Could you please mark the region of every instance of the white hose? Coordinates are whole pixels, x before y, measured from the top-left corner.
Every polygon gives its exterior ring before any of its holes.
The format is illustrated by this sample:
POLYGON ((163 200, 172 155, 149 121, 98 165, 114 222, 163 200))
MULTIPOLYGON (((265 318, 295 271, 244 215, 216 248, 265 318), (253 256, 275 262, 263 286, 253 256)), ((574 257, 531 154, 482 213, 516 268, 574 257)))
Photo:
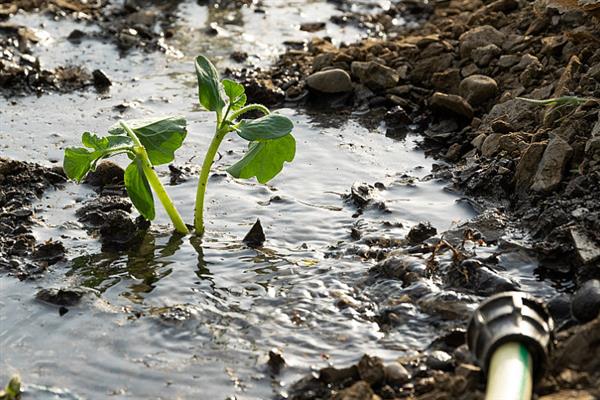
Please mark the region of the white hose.
POLYGON ((501 346, 496 350, 492 356, 490 364, 487 383, 486 400, 530 400, 532 392, 532 359, 527 349, 523 344, 512 342, 501 346))

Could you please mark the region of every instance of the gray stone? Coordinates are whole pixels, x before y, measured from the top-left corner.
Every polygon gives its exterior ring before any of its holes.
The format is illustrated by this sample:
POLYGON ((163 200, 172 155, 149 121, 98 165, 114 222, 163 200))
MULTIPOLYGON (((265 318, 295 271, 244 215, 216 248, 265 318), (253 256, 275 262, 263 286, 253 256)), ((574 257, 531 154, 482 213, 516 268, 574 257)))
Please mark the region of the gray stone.
POLYGON ((598 113, 598 120, 592 130, 592 136, 596 137, 600 137, 600 110, 598 113))
POLYGON ((583 231, 576 227, 572 227, 570 231, 573 243, 580 259, 584 264, 588 264, 596 261, 600 259, 600 246, 583 231))
POLYGON ((459 94, 469 102, 473 107, 496 96, 498 92, 498 86, 495 80, 485 75, 479 75, 472 75, 462 80, 459 87, 459 94))
POLYGON ((562 179, 564 170, 572 154, 573 150, 569 144, 559 137, 554 137, 549 143, 545 150, 541 161, 537 169, 531 189, 538 192, 547 192, 556 188, 560 183, 562 179))
POLYGON ((306 82, 309 88, 325 93, 340 93, 352 91, 353 88, 350 75, 345 71, 341 69, 331 69, 314 73, 307 78, 306 82))
POLYGON ((472 107, 469 104, 463 97, 456 95, 445 94, 440 92, 435 92, 431 98, 430 101, 431 106, 443 109, 464 117, 470 120, 473 118, 474 114, 472 107))
POLYGON ((520 191, 527 190, 531 185, 536 172, 537 167, 541 160, 547 143, 541 142, 537 142, 535 143, 531 143, 524 152, 519 161, 516 171, 514 180, 516 189, 520 191))
POLYGON ((361 83, 374 90, 380 90, 390 88, 396 86, 398 83, 401 75, 394 69, 383 65, 377 62, 356 62, 356 61, 351 64, 351 69, 352 75, 359 79, 361 83))
POLYGON ((571 305, 571 309, 573 316, 581 322, 587 322, 596 318, 600 312, 600 280, 589 280, 574 294, 571 305))
POLYGON ((502 52, 501 48, 494 44, 489 44, 484 46, 477 48, 471 51, 471 58, 477 65, 481 67, 485 67, 489 65, 492 60, 499 56, 502 52))
POLYGON ((507 69, 510 68, 519 63, 520 59, 519 56, 512 54, 508 55, 504 55, 500 56, 498 63, 499 67, 507 69))
POLYGON ((395 385, 400 386, 407 382, 411 377, 410 373, 407 370, 401 363, 397 362, 393 362, 387 365, 386 365, 384 369, 386 382, 395 385))
POLYGON ((463 58, 471 56, 471 52, 475 49, 492 44, 501 47, 507 36, 490 25, 484 25, 472 29, 464 33, 459 37, 460 47, 460 53, 463 58))
POLYGON ((471 145, 479 151, 481 151, 483 144, 487 136, 483 133, 481 133, 471 141, 471 145))
POLYGON ((499 151, 499 145, 502 134, 493 133, 487 136, 483 142, 481 149, 481 152, 484 157, 490 157, 495 154, 499 151))

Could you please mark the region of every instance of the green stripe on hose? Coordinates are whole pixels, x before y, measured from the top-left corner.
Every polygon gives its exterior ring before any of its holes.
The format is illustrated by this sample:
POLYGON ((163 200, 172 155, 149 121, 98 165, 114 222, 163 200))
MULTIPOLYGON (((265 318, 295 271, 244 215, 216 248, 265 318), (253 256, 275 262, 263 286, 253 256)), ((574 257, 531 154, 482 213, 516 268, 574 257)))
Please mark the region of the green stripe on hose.
POLYGON ((525 373, 524 377, 521 381, 521 383, 519 399, 529 398, 529 395, 525 393, 527 380, 529 378, 527 373, 531 371, 530 360, 530 356, 528 351, 525 345, 519 343, 519 357, 524 367, 525 373))

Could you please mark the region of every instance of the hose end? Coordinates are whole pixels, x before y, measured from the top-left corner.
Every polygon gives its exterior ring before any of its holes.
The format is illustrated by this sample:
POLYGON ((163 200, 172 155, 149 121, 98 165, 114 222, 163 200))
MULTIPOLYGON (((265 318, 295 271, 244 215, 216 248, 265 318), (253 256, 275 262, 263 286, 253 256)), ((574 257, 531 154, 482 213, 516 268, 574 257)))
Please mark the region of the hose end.
POLYGON ((508 342, 516 342, 525 345, 532 357, 534 381, 538 381, 543 375, 547 366, 549 352, 553 346, 553 322, 544 304, 532 296, 519 292, 503 292, 490 297, 481 303, 477 310, 472 315, 467 328, 467 343, 471 352, 483 370, 487 374, 491 358, 497 348, 508 342))

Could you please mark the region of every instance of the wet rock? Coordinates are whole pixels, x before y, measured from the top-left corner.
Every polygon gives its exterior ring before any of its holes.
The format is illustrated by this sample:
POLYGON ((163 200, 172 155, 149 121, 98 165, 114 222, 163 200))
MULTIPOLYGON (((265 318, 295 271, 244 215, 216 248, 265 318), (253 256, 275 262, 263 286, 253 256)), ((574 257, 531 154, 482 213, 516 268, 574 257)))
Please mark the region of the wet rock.
POLYGON ((368 355, 364 355, 360 360, 358 364, 358 372, 361 380, 366 382, 371 385, 378 385, 384 381, 385 376, 384 367, 383 363, 381 359, 377 357, 372 357, 368 355))
POLYGON ((356 206, 360 208, 364 207, 373 200, 375 191, 374 187, 365 183, 356 182, 352 185, 350 194, 349 198, 356 206))
POLYGON ((591 238, 585 230, 580 227, 572 227, 570 230, 571 237, 576 251, 579 258, 583 264, 590 264, 600 259, 600 245, 591 238))
POLYGON ((354 365, 347 368, 338 368, 330 367, 324 368, 319 371, 319 380, 324 383, 328 385, 333 384, 346 386, 349 383, 358 380, 359 378, 358 368, 354 365))
POLYGON ((64 259, 64 256, 66 251, 62 242, 58 241, 54 241, 50 240, 40 245, 36 246, 32 256, 35 261, 41 261, 47 263, 47 265, 52 265, 64 259))
POLYGON ((359 381, 354 384, 348 388, 342 390, 333 397, 332 400, 373 400, 375 395, 373 391, 368 383, 363 381, 359 381))
POLYGON ((331 69, 328 70, 317 72, 309 76, 306 81, 308 87, 314 90, 325 93, 340 93, 352 91, 353 89, 350 75, 345 71, 341 69, 331 69))
POLYGON ((572 315, 578 320, 583 323, 588 322, 598 317, 600 313, 600 280, 593 279, 586 282, 583 285, 574 295, 571 304, 572 315))
POLYGON ((430 293, 424 295, 417 300, 418 305, 422 311, 433 315, 437 315, 442 318, 449 319, 467 319, 478 303, 479 301, 473 296, 448 290, 443 290, 430 293))
POLYGON ((357 77, 360 81, 362 83, 373 90, 380 90, 395 87, 398 83, 400 78, 398 72, 393 69, 376 62, 360 62, 356 61, 351 63, 351 71, 353 76, 357 77))
POLYGON ((424 277, 426 276, 426 265, 420 258, 409 256, 390 256, 380 262, 369 271, 374 277, 384 279, 394 279, 403 281, 405 283, 411 283, 411 276, 424 277))
POLYGON ((132 204, 128 199, 116 196, 102 196, 87 202, 80 208, 76 211, 76 215, 79 221, 85 224, 90 229, 98 228, 105 222, 106 214, 115 211, 122 211, 126 214, 131 212, 132 208, 132 204))
POLYGON ((325 28, 326 24, 323 22, 316 22, 312 23, 302 23, 300 26, 300 30, 307 32, 316 32, 321 30, 325 28))
POLYGON ((469 290, 476 294, 487 296, 504 291, 516 290, 520 287, 518 283, 507 277, 501 275, 478 260, 470 259, 461 262, 459 266, 450 268, 444 276, 445 281, 453 287, 469 290))
POLYGON ((445 94, 440 92, 435 92, 431 98, 430 103, 432 107, 444 110, 449 111, 456 115, 461 116, 469 120, 473 119, 474 113, 472 108, 470 105, 463 97, 456 95, 445 94))
POLYGON ((554 190, 560 183, 563 177, 564 170, 572 154, 573 150, 569 144, 557 136, 551 140, 545 150, 541 161, 536 172, 531 189, 537 192, 548 192, 554 190))
POLYGON ((553 357, 554 373, 558 376, 560 372, 566 368, 571 368, 577 371, 584 371, 597 374, 600 369, 600 318, 597 318, 585 324, 575 327, 569 332, 565 333, 566 338, 558 336, 559 342, 553 357))
POLYGON ((477 106, 496 96, 498 92, 498 86, 495 80, 485 75, 472 75, 462 80, 459 87, 459 94, 468 101, 470 105, 477 106))
POLYGON ((501 47, 506 38, 506 35, 489 25, 476 27, 464 33, 459 37, 460 47, 460 53, 462 58, 470 57, 471 53, 474 49, 492 44, 501 47))
POLYGON ((527 190, 532 185, 536 171, 546 148, 546 143, 542 142, 536 142, 538 143, 533 143, 528 146, 521 157, 517 166, 514 180, 516 188, 519 191, 527 190))
POLYGON ((243 239, 243 243, 252 248, 256 248, 261 247, 264 243, 266 239, 262 226, 259 219, 257 219, 253 226, 243 239))
POLYGON ((431 369, 448 371, 452 369, 454 365, 453 360, 451 355, 445 352, 440 350, 436 350, 427 355, 426 361, 426 365, 431 369))
POLYGON ((70 288, 60 288, 42 289, 36 293, 36 298, 39 300, 53 305, 69 307, 75 306, 80 303, 81 299, 85 296, 91 293, 95 293, 91 289, 75 287, 70 288))
POLYGON ((117 164, 108 160, 104 160, 97 165, 95 171, 90 171, 86 177, 84 182, 93 186, 102 187, 108 185, 123 184, 124 180, 124 170, 117 164))
POLYGON ((112 81, 110 79, 103 70, 99 69, 97 69, 92 72, 93 81, 94 85, 98 91, 105 91, 112 85, 112 81))
POLYGON ((429 238, 437 234, 437 229, 428 222, 422 222, 411 228, 408 233, 406 238, 410 244, 416 244, 420 243, 429 238))
POLYGON ((286 363, 281 353, 278 349, 270 350, 268 355, 269 357, 267 364, 273 374, 278 375, 281 371, 286 363))
POLYGON ((409 381, 411 376, 407 369, 399 362, 391 362, 385 366, 384 370, 386 382, 395 386, 400 386, 409 381))
POLYGON ((555 322, 556 326, 560 327, 560 324, 570 319, 571 317, 571 300, 569 295, 565 294, 558 294, 548 301, 547 306, 549 312, 551 316, 555 322))

